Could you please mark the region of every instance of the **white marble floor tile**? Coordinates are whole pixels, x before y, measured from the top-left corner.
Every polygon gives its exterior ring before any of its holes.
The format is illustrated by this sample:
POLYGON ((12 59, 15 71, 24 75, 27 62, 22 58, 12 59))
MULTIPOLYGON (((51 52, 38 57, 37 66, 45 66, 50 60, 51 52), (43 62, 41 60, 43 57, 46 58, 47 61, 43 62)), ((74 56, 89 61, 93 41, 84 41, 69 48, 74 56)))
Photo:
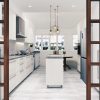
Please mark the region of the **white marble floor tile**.
MULTIPOLYGON (((50 87, 49 90, 46 86, 45 75, 46 77, 45 72, 45 67, 40 67, 32 73, 16 90, 14 90, 14 92, 10 94, 9 99, 12 100, 86 100, 86 86, 84 82, 80 79, 80 74, 75 70, 68 70, 65 72, 64 73, 64 84, 63 88, 55 88, 51 89, 50 87)), ((93 100, 99 100, 98 95, 98 94, 95 90, 94 88, 93 93, 93 100)))

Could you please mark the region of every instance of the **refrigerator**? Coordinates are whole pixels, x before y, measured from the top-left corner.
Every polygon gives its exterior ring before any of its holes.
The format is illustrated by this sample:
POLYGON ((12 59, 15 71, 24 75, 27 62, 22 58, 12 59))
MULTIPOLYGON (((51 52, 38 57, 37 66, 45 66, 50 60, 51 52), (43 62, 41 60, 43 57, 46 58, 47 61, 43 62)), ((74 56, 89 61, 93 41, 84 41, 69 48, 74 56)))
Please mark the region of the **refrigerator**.
POLYGON ((86 53, 86 29, 83 30, 85 31, 80 32, 80 36, 81 50, 81 78, 86 84, 86 58, 87 60, 86 53))

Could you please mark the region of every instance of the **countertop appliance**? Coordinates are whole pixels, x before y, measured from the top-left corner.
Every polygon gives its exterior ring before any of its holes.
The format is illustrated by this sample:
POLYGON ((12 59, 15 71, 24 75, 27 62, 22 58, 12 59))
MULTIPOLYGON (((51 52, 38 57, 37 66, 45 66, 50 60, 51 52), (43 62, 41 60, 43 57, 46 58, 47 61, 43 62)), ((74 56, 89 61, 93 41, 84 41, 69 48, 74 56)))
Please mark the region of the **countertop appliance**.
POLYGON ((83 32, 80 32, 80 36, 81 48, 81 78, 86 84, 86 58, 87 60, 86 53, 86 30, 85 28, 83 32))

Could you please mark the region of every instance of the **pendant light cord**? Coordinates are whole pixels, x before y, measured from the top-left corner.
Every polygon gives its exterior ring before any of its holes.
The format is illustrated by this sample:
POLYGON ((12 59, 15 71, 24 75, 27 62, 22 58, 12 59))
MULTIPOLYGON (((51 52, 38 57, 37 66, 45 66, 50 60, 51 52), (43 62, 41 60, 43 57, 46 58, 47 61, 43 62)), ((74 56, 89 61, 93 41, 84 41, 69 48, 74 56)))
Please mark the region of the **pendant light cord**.
POLYGON ((50 33, 51 31, 51 10, 52 6, 50 4, 50 33))
POLYGON ((57 11, 58 10, 54 9, 55 19, 55 28, 57 25, 57 20, 56 22, 57 18, 57 13, 56 15, 57 11))
POLYGON ((58 8, 59 6, 57 4, 57 29, 58 27, 58 8))

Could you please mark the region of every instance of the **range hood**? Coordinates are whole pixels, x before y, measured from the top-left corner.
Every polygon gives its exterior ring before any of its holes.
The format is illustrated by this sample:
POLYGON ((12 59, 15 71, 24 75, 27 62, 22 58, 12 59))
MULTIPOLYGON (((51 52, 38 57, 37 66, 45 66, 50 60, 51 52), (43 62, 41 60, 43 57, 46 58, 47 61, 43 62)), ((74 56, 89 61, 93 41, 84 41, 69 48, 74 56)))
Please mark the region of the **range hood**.
POLYGON ((27 38, 22 34, 16 34, 16 38, 27 38))
POLYGON ((21 17, 17 16, 16 17, 16 38, 26 38, 25 35, 25 23, 23 19, 21 17))

